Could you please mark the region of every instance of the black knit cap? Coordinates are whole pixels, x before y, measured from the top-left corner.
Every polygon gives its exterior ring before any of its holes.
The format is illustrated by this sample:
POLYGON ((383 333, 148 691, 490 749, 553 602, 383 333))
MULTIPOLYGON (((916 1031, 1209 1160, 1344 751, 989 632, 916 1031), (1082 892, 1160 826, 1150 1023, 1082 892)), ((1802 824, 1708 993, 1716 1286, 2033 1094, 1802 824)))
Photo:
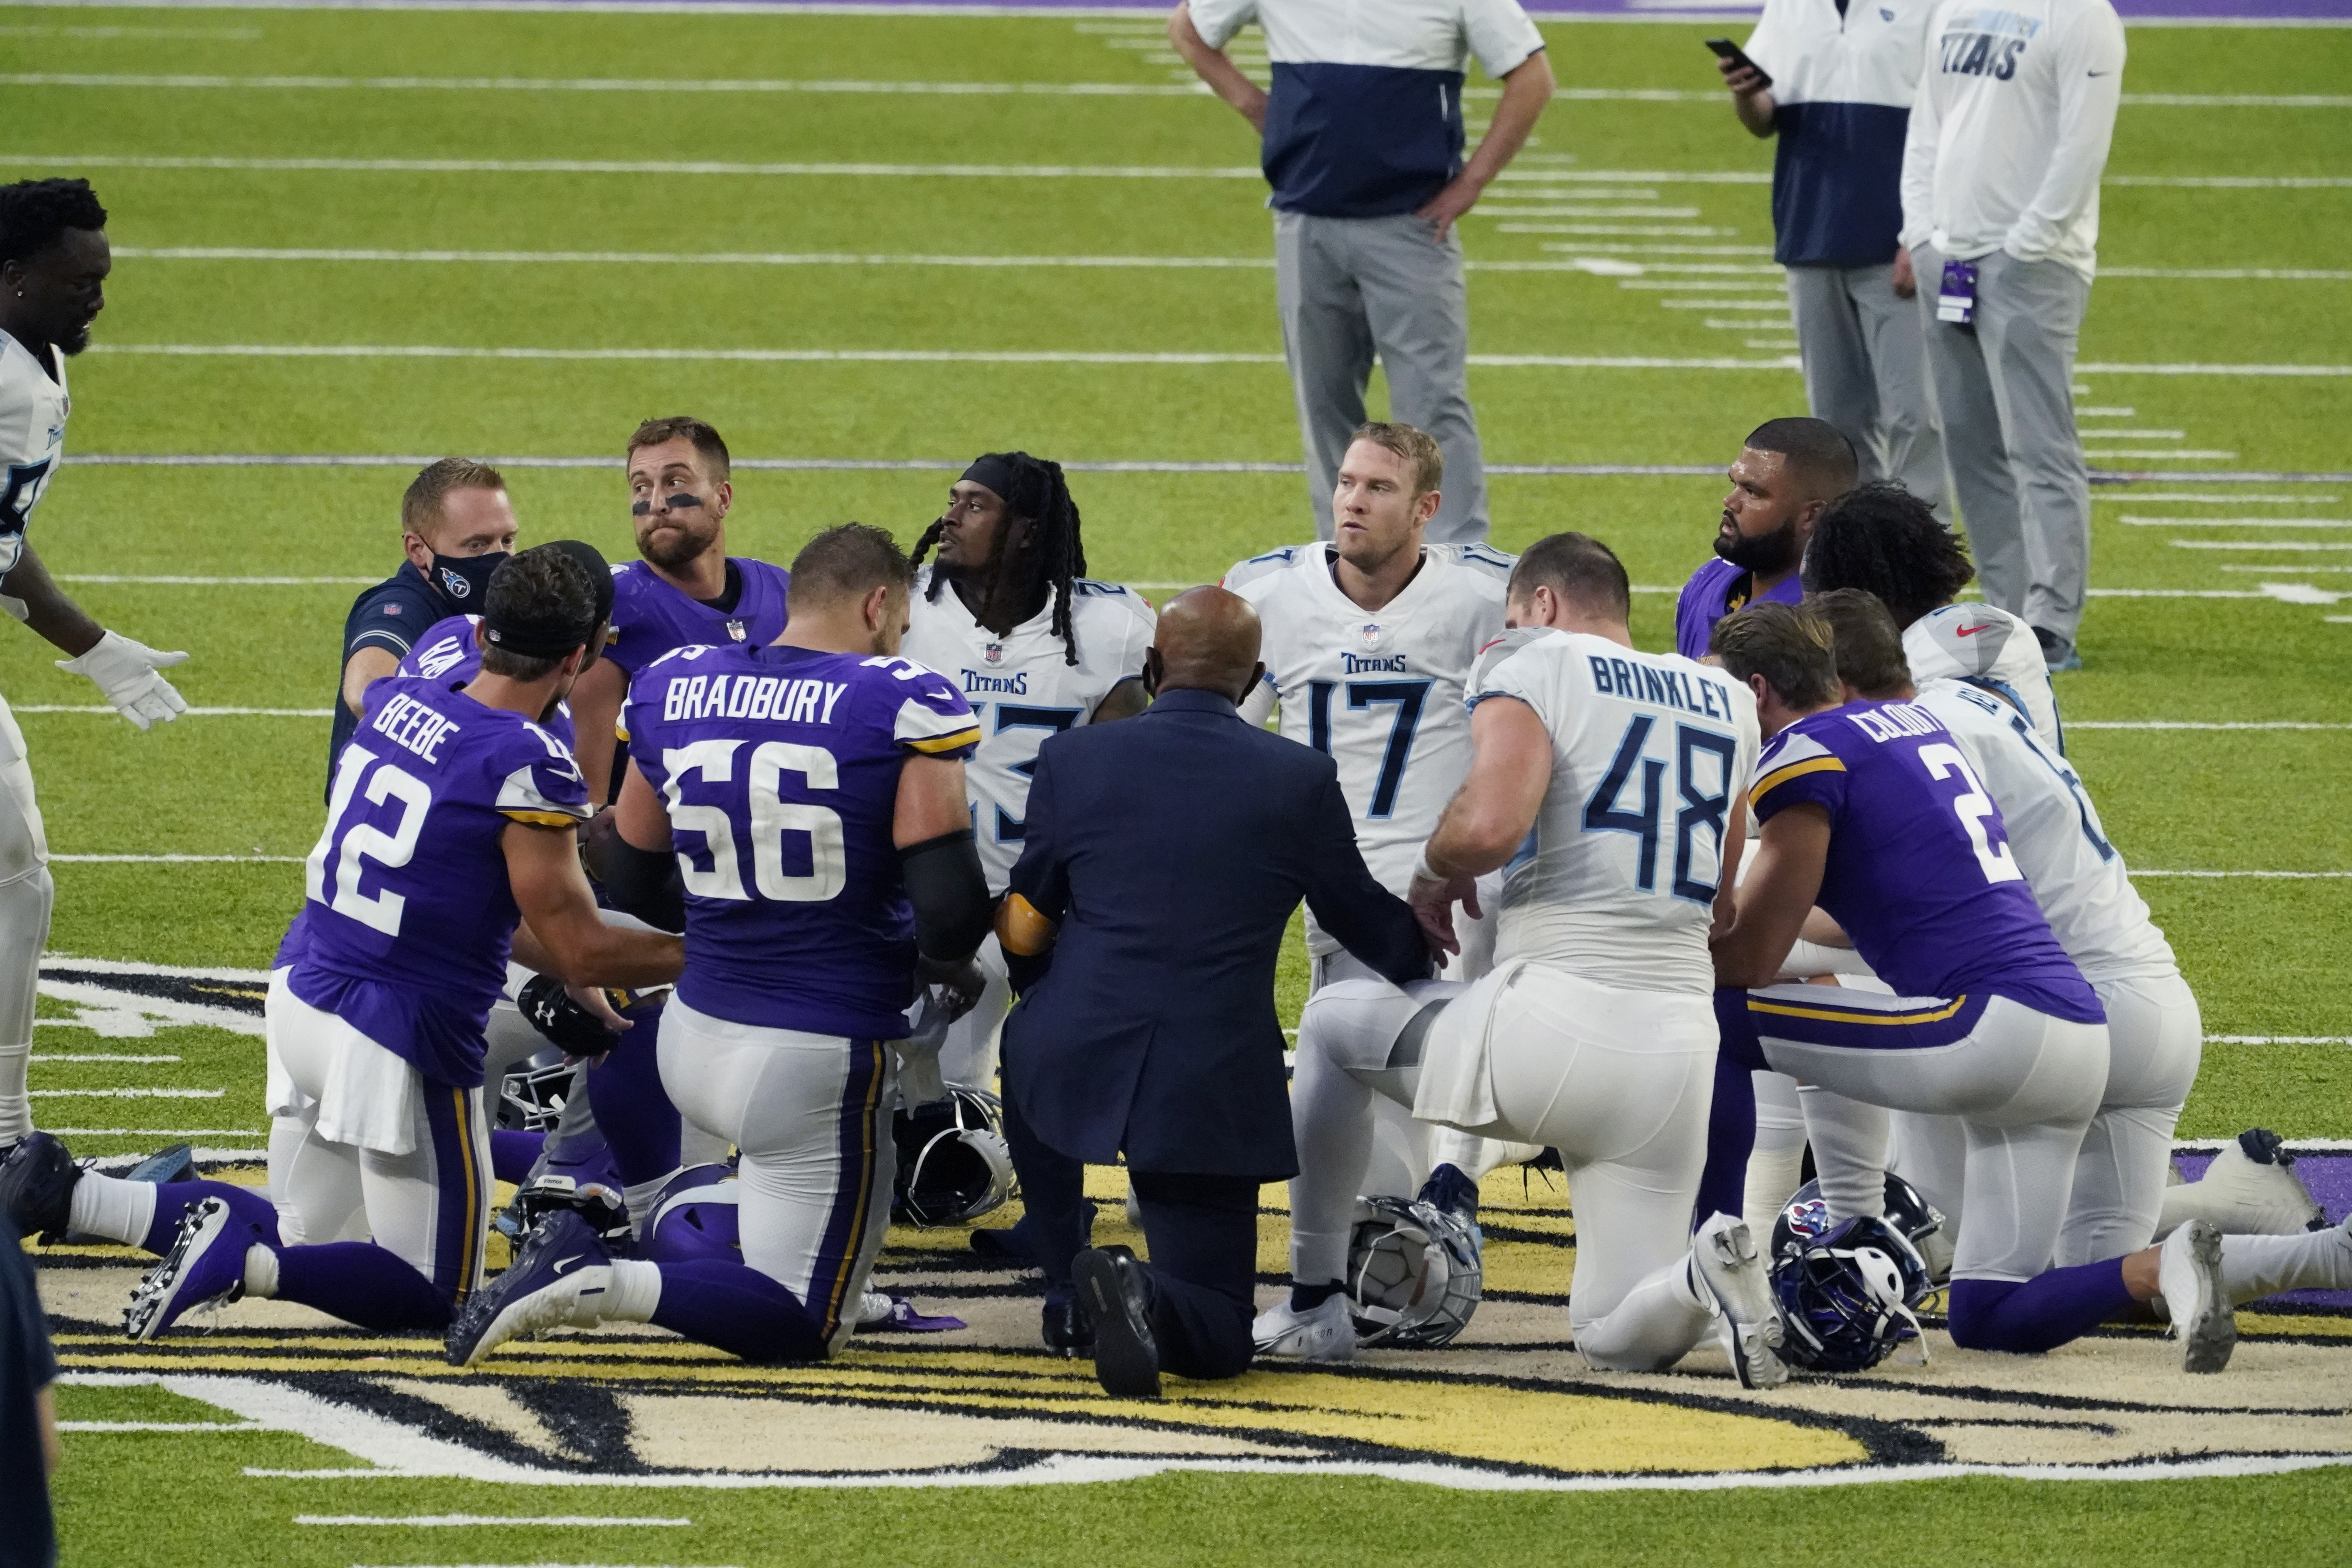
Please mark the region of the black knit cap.
POLYGON ((609 620, 614 595, 608 563, 593 547, 578 541, 558 541, 519 553, 493 574, 485 598, 483 626, 488 644, 526 658, 558 658, 584 645, 596 626, 609 620), (517 605, 501 604, 500 583, 521 563, 544 552, 565 563, 557 569, 561 576, 577 572, 592 609, 585 620, 560 605, 541 601, 517 605))

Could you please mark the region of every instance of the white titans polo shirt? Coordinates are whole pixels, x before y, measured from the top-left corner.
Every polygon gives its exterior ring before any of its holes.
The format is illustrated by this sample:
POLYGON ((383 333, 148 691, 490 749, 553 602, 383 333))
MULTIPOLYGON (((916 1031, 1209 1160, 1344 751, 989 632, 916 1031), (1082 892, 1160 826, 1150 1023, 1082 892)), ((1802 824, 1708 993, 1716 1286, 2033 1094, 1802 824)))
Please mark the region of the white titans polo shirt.
POLYGON ((1245 24, 1257 20, 1265 34, 1273 76, 1261 157, 1276 209, 1322 216, 1370 217, 1413 211, 1439 191, 1461 170, 1465 139, 1460 100, 1467 58, 1474 53, 1487 75, 1499 79, 1545 47, 1541 35, 1516 0, 1191 0, 1191 19, 1204 40, 1219 49, 1245 24))
POLYGON ((1905 135, 1923 58, 1932 0, 1767 0, 1762 17, 1745 47, 1749 56, 1772 78, 1777 145, 1772 199, 1777 260, 1785 266, 1868 267, 1892 261, 1902 226, 1901 174, 1905 135))

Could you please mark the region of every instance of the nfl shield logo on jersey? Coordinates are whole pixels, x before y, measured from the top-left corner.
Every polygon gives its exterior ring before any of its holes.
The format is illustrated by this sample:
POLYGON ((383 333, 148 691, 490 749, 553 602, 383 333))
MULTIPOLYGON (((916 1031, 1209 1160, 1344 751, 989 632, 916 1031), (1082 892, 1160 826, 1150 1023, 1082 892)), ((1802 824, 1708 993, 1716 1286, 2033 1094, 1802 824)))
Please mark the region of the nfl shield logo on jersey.
POLYGON ((1360 628, 1360 635, 1366 647, 1375 647, 1380 643, 1382 627, 1377 624, 1364 624, 1360 628))
POLYGON ((747 628, 745 623, 739 619, 730 619, 726 624, 727 629, 730 637, 734 642, 740 643, 745 641, 747 637, 747 628))
POLYGON ((1001 665, 1003 658, 1003 651, 1002 644, 997 642, 991 642, 984 646, 983 660, 992 667, 1001 665))

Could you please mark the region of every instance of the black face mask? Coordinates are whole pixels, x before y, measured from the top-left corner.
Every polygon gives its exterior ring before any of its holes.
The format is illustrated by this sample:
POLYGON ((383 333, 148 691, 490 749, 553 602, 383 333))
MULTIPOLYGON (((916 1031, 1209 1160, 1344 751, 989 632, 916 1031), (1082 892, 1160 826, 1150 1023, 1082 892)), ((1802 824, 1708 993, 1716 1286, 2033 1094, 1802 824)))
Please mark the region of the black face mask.
POLYGON ((435 552, 426 574, 435 586, 454 603, 468 613, 479 613, 491 574, 512 555, 510 552, 499 552, 467 557, 452 557, 435 552))

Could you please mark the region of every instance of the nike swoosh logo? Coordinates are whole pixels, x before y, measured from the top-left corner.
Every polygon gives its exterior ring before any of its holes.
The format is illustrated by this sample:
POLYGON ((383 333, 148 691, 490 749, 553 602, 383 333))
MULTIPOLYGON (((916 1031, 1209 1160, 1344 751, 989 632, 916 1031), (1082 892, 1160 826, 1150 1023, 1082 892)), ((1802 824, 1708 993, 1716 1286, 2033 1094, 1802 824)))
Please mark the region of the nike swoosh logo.
POLYGON ((2089 78, 2098 78, 2113 74, 2112 72, 2091 71, 2086 73, 2089 78))
POLYGON ((1969 637, 1991 628, 1993 623, 1987 623, 1979 626, 1957 628, 1957 635, 1963 637, 1969 637))
POLYGON ((568 1268, 583 1260, 585 1255, 576 1255, 561 1260, 551 1266, 551 1272, 559 1276, 568 1268))

